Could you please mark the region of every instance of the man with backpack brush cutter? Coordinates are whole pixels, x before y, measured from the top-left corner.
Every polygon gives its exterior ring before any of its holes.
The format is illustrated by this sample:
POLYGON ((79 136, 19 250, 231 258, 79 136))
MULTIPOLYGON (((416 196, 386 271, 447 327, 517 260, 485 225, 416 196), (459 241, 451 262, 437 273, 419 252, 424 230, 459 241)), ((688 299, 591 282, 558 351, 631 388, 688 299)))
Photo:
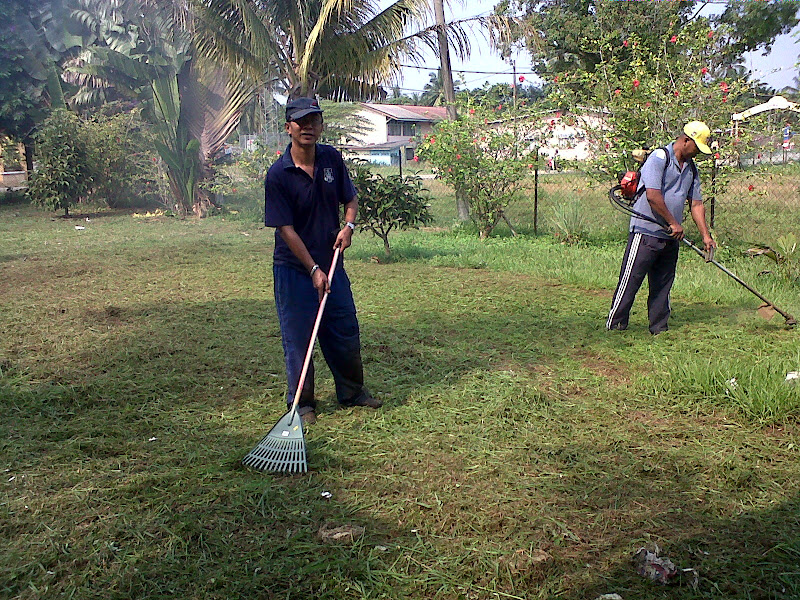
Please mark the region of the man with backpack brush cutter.
POLYGON ((674 281, 678 256, 679 243, 684 236, 682 224, 684 203, 689 200, 690 212, 701 236, 706 253, 712 252, 716 244, 709 232, 705 217, 705 208, 702 202, 701 185, 693 158, 701 152, 711 154, 709 146, 710 130, 702 121, 691 121, 685 125, 682 132, 672 144, 654 151, 647 159, 641 170, 634 211, 655 221, 631 216, 629 238, 623 257, 619 280, 612 302, 606 325, 608 330, 627 330, 630 311, 637 293, 646 275, 649 283, 648 306, 649 331, 654 335, 667 330, 671 310, 669 296, 674 281))

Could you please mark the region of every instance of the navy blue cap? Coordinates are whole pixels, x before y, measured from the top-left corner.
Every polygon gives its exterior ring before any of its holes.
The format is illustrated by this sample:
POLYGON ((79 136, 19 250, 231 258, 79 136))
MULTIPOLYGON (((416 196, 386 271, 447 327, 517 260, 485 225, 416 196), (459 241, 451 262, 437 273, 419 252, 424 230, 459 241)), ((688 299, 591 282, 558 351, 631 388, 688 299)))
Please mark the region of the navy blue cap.
POLYGON ((288 102, 286 106, 286 121, 296 121, 310 114, 322 113, 323 112, 319 105, 319 102, 315 98, 299 97, 288 102))

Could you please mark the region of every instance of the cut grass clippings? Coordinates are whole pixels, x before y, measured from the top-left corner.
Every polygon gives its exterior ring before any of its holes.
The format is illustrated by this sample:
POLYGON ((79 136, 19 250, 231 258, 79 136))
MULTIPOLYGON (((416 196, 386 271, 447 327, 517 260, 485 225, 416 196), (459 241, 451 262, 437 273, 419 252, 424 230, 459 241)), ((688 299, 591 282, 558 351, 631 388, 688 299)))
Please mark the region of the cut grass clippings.
MULTIPOLYGON (((307 431, 310 473, 295 477, 261 474, 241 467, 241 459, 285 411, 283 360, 271 289, 272 232, 252 222, 216 217, 199 221, 110 213, 94 216, 77 231, 76 220, 54 219, 16 205, 0 207, 0 331, 0 450, 0 596, 19 598, 453 598, 589 598, 616 592, 626 600, 662 598, 793 598, 799 591, 798 412, 800 388, 784 382, 785 372, 800 370, 797 333, 757 318, 755 300, 703 263, 683 256, 673 299, 672 331, 653 338, 647 332, 642 291, 628 331, 607 333, 603 326, 622 251, 620 247, 559 244, 545 238, 496 239, 483 244, 466 235, 417 231, 394 237, 392 262, 379 264, 380 241, 359 235, 347 255, 359 315, 368 385, 386 401, 383 410, 336 409, 331 378, 319 365, 319 422, 307 431), (642 545, 657 544, 678 567, 698 569, 699 587, 660 587, 634 573, 629 557, 642 545), (338 526, 358 533, 336 543, 323 534, 338 526)), ((796 289, 775 285, 775 301, 797 312, 796 289)))

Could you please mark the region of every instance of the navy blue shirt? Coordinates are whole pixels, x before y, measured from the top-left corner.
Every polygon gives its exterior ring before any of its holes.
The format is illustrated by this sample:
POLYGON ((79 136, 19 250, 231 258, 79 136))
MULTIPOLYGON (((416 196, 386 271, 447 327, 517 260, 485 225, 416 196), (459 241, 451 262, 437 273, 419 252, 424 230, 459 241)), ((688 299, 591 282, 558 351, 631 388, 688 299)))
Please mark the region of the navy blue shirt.
MULTIPOLYGON (((269 169, 265 179, 265 225, 269 227, 293 226, 314 260, 325 272, 329 270, 333 254, 333 245, 340 230, 340 206, 346 204, 356 196, 356 191, 340 153, 332 146, 317 144, 316 149, 313 180, 303 169, 296 167, 291 156, 291 143, 284 153, 269 169)), ((290 266, 305 272, 306 268, 294 254, 276 229, 274 256, 274 264, 290 266)))

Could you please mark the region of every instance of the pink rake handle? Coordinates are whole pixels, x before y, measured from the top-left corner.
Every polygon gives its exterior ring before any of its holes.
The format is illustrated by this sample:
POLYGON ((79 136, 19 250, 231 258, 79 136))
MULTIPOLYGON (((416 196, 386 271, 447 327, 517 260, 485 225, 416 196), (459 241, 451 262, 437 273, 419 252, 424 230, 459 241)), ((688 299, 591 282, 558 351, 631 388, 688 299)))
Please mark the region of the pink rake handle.
MULTIPOLYGON (((305 358, 292 406, 291 410, 296 410, 300 399, 303 387, 313 352, 324 309, 328 298, 329 293, 325 292, 319 306, 310 341, 305 358)), ((337 247, 334 253, 332 263, 328 275, 328 284, 330 287, 341 249, 337 247)))

